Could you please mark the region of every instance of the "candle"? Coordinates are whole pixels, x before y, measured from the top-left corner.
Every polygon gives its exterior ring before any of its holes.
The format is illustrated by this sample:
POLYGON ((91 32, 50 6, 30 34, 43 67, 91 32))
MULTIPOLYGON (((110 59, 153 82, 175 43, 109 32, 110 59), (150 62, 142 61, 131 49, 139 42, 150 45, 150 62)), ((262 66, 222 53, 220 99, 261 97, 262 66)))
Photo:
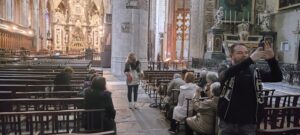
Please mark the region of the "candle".
POLYGON ((249 16, 250 12, 248 12, 248 24, 250 21, 250 14, 249 16))
POLYGON ((230 18, 229 21, 230 19, 229 23, 231 23, 231 9, 230 12, 230 18))

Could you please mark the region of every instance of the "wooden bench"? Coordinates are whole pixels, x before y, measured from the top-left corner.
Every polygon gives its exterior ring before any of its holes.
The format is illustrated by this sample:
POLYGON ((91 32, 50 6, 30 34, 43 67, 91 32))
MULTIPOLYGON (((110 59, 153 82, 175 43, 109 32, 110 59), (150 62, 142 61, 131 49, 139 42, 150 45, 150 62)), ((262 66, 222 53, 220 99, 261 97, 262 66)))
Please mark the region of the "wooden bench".
MULTIPOLYGON (((23 74, 25 75, 20 74, 22 75, 9 75, 11 76, 4 75, 0 75, 0 79, 29 79, 44 80, 54 80, 56 76, 54 75, 31 75, 23 74)), ((72 76, 71 80, 85 80, 86 77, 82 75, 83 76, 72 76)))
MULTIPOLYGON (((44 84, 42 85, 49 84, 53 84, 53 80, 46 80, 30 79, 0 79, 0 84, 18 84, 33 85, 37 85, 44 84)), ((71 79, 70 84, 81 84, 85 81, 83 80, 72 80, 71 79)))
POLYGON ((7 135, 12 133, 17 134, 31 134, 29 135, 38 134, 53 134, 66 133, 66 134, 70 133, 75 132, 75 133, 86 132, 83 127, 86 126, 92 126, 90 125, 82 125, 85 123, 91 123, 94 119, 95 113, 100 114, 101 121, 100 119, 99 123, 101 123, 101 129, 97 129, 102 132, 103 130, 104 121, 103 120, 105 112, 104 109, 84 110, 86 109, 77 109, 75 110, 71 110, 49 111, 41 111, 19 112, 0 112, 0 117, 1 131, 2 135, 7 135), (90 117, 90 120, 85 118, 90 117), (44 119, 49 118, 51 119, 44 119))
POLYGON ((36 92, 16 92, 13 97, 16 98, 29 98, 27 99, 32 98, 65 98, 78 97, 78 91, 40 91, 36 92))
POLYGON ((263 118, 263 121, 256 126, 258 126, 257 133, 259 135, 299 135, 300 131, 300 107, 287 107, 271 108, 267 107, 266 109, 265 107, 265 114, 263 118))
MULTIPOLYGON (((147 88, 148 84, 152 84, 151 85, 155 84, 157 88, 159 86, 160 80, 165 80, 163 81, 172 80, 175 73, 181 74, 181 70, 167 71, 150 71, 146 70, 144 71, 143 84, 146 88, 146 90, 148 90, 147 88)), ((194 72, 191 70, 189 71, 187 72, 194 72)))
POLYGON ((48 98, 30 99, 26 98, 10 99, 0 99, 0 103, 9 103, 9 106, 2 106, 6 108, 0 110, 9 110, 19 112, 23 111, 27 111, 54 110, 73 109, 77 109, 82 107, 84 102, 84 98, 80 97, 75 97, 77 98, 48 98))
POLYGON ((79 84, 61 85, 55 85, 51 84, 39 85, 35 85, 17 84, 0 84, 0 91, 12 91, 13 93, 18 92, 28 92, 45 91, 53 91, 55 86, 60 91, 67 91, 65 90, 72 91, 79 91, 83 89, 83 84, 79 84), (69 89, 65 89, 65 87, 70 87, 69 89))
POLYGON ((299 99, 300 95, 275 95, 271 96, 263 96, 264 100, 266 104, 266 107, 276 108, 281 107, 287 107, 285 106, 295 107, 300 106, 300 101, 299 99))

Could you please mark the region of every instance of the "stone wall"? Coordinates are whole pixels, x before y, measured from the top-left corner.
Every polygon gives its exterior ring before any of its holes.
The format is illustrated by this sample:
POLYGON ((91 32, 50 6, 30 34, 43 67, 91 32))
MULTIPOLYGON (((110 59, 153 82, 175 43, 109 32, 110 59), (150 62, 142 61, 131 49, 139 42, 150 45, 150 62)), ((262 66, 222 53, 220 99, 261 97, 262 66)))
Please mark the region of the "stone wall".
POLYGON ((299 51, 299 41, 300 39, 297 40, 297 36, 292 32, 296 29, 298 21, 300 20, 300 7, 293 8, 282 10, 278 10, 277 5, 278 7, 278 5, 277 1, 271 0, 266 0, 266 9, 272 11, 270 12, 274 12, 274 15, 272 17, 272 22, 273 22, 272 26, 272 30, 276 32, 277 32, 276 49, 277 53, 278 51, 280 61, 287 63, 297 63, 298 59, 299 51), (281 48, 281 42, 282 42, 285 41, 289 42, 289 46, 288 50, 284 51, 281 48))

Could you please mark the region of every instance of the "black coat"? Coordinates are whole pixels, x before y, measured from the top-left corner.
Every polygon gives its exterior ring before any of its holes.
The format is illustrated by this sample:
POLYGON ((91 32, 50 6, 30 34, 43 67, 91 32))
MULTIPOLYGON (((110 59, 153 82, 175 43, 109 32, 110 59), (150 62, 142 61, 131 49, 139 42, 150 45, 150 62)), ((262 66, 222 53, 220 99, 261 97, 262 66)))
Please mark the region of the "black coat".
MULTIPOLYGON (((257 121, 256 115, 257 111, 257 104, 258 106, 256 84, 253 71, 250 67, 253 63, 252 59, 247 57, 247 59, 238 64, 232 66, 227 69, 220 74, 221 90, 225 87, 225 82, 233 77, 236 78, 234 82, 231 96, 229 102, 225 104, 223 100, 219 100, 218 110, 218 114, 220 118, 226 122, 238 124, 255 124, 257 121)), ((267 60, 270 70, 271 71, 267 72, 260 69, 261 79, 262 82, 277 82, 282 81, 282 73, 275 58, 274 58, 267 60)))
MULTIPOLYGON (((62 72, 58 74, 57 74, 55 78, 53 83, 56 85, 65 85, 69 85, 71 81, 72 77, 70 73, 62 72)), ((61 86, 60 87, 56 87, 55 86, 54 91, 61 91, 68 90, 71 88, 68 86, 61 87, 61 86)))
POLYGON ((86 123, 86 125, 88 124, 92 126, 86 127, 89 131, 91 129, 93 130, 97 130, 101 129, 101 126, 105 127, 104 128, 104 131, 113 130, 115 129, 115 123, 114 118, 115 120, 116 111, 115 111, 111 96, 111 93, 108 91, 101 91, 89 90, 91 91, 87 91, 85 95, 85 100, 84 105, 85 109, 105 109, 104 122, 106 124, 102 125, 101 124, 100 121, 101 119, 100 114, 92 114, 94 115, 93 122, 91 123, 86 123))

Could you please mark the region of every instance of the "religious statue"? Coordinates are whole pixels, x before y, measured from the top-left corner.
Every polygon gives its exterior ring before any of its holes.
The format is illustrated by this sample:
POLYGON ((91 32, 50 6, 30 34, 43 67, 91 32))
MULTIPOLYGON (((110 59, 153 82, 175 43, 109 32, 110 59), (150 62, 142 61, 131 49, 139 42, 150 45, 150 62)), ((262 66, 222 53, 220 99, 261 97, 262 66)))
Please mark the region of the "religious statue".
POLYGON ((262 31, 267 31, 265 32, 271 31, 271 23, 270 25, 271 17, 271 13, 270 13, 266 10, 265 9, 264 13, 260 13, 259 16, 259 21, 260 27, 262 31))
POLYGON ((219 6, 219 8, 216 12, 215 19, 215 23, 213 27, 214 28, 220 28, 221 24, 222 24, 222 20, 224 16, 224 13, 222 5, 220 8, 219 6))
POLYGON ((238 25, 238 29, 239 35, 241 41, 247 41, 247 40, 249 33, 249 24, 248 23, 243 20, 245 19, 242 19, 242 23, 238 25))

